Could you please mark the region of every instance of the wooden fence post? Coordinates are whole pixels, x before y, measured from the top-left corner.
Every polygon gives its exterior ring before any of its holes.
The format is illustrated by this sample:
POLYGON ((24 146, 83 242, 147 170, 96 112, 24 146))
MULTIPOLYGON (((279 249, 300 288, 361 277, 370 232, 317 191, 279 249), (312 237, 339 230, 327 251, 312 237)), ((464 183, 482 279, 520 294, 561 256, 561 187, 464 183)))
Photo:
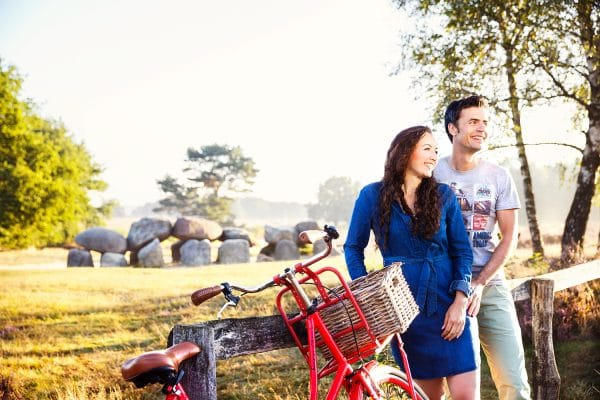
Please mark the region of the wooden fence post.
POLYGON ((554 400, 559 398, 560 378, 554 356, 552 333, 552 327, 554 291, 554 281, 551 279, 543 279, 533 278, 531 282, 532 324, 532 331, 534 351, 534 356, 532 361, 533 387, 534 400, 554 400))
POLYGON ((201 348, 201 352, 197 356, 185 361, 181 366, 185 372, 184 378, 182 384, 190 400, 217 400, 216 361, 214 345, 214 331, 212 327, 208 326, 188 326, 184 327, 176 325, 173 330, 173 343, 175 344, 186 341, 198 344, 201 348))

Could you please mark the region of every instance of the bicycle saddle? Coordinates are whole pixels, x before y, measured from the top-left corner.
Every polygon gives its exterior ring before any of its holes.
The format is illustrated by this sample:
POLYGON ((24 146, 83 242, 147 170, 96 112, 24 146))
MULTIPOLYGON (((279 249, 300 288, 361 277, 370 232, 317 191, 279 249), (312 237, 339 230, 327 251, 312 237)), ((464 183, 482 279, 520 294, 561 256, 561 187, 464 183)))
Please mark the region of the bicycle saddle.
POLYGON ((196 344, 189 342, 181 342, 164 350, 147 352, 124 362, 121 369, 122 376, 127 381, 133 382, 137 388, 141 388, 149 384, 156 383, 160 383, 165 384, 177 379, 179 364, 183 361, 198 354, 201 350, 196 344))

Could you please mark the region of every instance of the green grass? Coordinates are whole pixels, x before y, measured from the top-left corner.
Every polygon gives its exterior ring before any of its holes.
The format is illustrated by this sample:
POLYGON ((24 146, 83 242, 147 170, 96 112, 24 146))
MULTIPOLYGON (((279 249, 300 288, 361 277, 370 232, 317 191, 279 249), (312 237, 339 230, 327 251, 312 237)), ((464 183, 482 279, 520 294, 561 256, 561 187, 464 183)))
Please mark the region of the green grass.
MULTIPOLYGON (((125 268, 78 268, 47 270, 0 270, 0 399, 162 399, 158 385, 140 390, 120 377, 120 366, 125 360, 140 353, 165 347, 169 332, 175 324, 200 322, 214 319, 223 301, 218 299, 198 307, 192 306, 188 296, 195 290, 228 280, 252 286, 262 283, 281 270, 283 263, 254 263, 241 265, 212 265, 207 267, 151 269, 125 268)), ((218 399, 302 399, 307 397, 307 369, 297 349, 286 349, 218 362, 218 399)), ((582 398, 586 391, 592 393, 592 385, 599 387, 600 348, 597 341, 575 341, 556 344, 556 353, 562 378, 562 399, 582 398)), ((227 310, 226 317, 239 317, 277 314, 274 304, 275 288, 256 295, 244 297, 239 308, 227 310)), ((495 393, 484 368, 482 380, 486 399, 495 398, 495 393)), ((345 273, 342 258, 336 257, 328 260, 345 273)))

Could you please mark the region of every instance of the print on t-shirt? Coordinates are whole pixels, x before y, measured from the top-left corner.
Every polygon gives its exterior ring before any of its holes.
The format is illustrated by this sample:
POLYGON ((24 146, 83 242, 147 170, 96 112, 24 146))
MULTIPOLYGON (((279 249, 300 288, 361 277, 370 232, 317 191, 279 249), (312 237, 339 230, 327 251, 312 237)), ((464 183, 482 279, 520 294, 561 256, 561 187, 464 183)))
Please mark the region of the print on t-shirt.
POLYGON ((491 237, 491 231, 493 227, 488 227, 491 211, 492 213, 492 190, 489 185, 483 184, 474 184, 474 190, 475 196, 473 201, 474 203, 472 227, 472 247, 486 247, 491 237))
POLYGON ((455 193, 463 215, 463 220, 471 238, 472 243, 472 247, 477 248, 486 247, 492 235, 493 224, 490 223, 490 217, 492 213, 492 207, 493 191, 491 186, 486 184, 475 184, 471 187, 461 185, 457 182, 451 182, 449 185, 455 193))

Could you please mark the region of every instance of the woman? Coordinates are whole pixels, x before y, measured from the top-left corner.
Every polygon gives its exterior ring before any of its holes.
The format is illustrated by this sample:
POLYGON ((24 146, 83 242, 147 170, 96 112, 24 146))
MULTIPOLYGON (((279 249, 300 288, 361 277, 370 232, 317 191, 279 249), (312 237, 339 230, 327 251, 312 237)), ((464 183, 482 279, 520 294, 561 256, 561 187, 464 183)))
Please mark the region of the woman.
MULTIPOLYGON (((352 280, 365 275, 364 252, 372 229, 386 266, 398 261, 403 263, 402 270, 421 311, 402 337, 413 377, 432 400, 443 397, 445 377, 453 400, 474 399, 479 395, 478 382, 476 370, 479 364, 476 324, 466 313, 467 301, 470 291, 472 253, 456 197, 447 185, 437 183, 432 174, 438 158, 438 147, 430 129, 423 126, 415 126, 400 132, 392 142, 387 154, 383 179, 363 187, 356 201, 344 247, 347 266, 352 280)), ((397 363, 402 367, 396 343, 392 343, 392 349, 397 363)))

